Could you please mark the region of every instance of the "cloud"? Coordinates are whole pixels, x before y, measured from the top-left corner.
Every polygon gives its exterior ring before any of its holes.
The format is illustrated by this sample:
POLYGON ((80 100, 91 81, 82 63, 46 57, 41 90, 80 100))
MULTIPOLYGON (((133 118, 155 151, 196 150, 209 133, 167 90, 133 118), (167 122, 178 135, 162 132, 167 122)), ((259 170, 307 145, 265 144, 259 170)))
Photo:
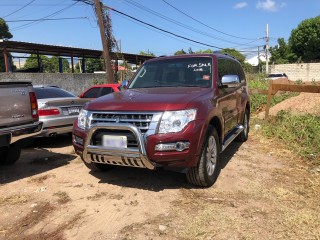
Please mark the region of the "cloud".
POLYGON ((263 1, 259 1, 256 6, 258 10, 259 9, 261 9, 262 10, 274 12, 280 10, 278 9, 282 8, 286 6, 286 3, 277 4, 276 1, 270 0, 267 0, 263 1))
POLYGON ((237 9, 241 9, 246 7, 247 5, 248 7, 248 3, 246 2, 240 2, 238 3, 232 8, 237 9))

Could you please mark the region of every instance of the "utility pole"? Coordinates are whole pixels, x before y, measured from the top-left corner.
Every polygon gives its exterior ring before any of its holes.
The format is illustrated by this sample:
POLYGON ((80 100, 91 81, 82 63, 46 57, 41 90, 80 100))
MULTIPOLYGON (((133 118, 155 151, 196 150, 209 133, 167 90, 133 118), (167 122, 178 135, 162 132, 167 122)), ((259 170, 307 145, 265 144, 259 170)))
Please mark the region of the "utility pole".
POLYGON ((269 49, 269 28, 267 23, 266 30, 266 74, 270 73, 269 72, 269 59, 268 55, 269 49))
POLYGON ((101 7, 101 3, 100 0, 94 0, 95 4, 95 10, 97 15, 100 32, 102 44, 103 46, 103 56, 105 65, 106 75, 106 83, 114 83, 114 77, 112 68, 111 64, 110 51, 109 53, 108 41, 111 41, 110 36, 106 36, 107 30, 106 32, 105 27, 103 19, 103 14, 104 14, 101 7))
POLYGON ((258 46, 258 71, 260 74, 260 46, 258 46))

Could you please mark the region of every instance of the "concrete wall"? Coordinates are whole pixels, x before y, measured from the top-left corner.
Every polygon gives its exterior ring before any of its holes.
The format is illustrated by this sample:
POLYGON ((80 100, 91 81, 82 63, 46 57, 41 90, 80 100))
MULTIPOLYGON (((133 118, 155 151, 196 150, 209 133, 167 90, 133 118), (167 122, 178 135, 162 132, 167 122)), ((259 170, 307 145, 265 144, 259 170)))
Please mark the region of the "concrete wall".
POLYGON ((270 68, 270 73, 276 73, 278 72, 287 74, 290 80, 294 80, 295 81, 299 80, 306 81, 320 81, 320 63, 300 63, 298 64, 287 64, 271 65, 270 68))
POLYGON ((74 93, 77 95, 79 94, 89 87, 95 84, 104 83, 107 74, 101 74, 83 73, 79 74, 57 73, 0 73, 0 82, 19 81, 29 81, 33 83, 33 85, 54 85, 62 88, 66 90, 74 93))

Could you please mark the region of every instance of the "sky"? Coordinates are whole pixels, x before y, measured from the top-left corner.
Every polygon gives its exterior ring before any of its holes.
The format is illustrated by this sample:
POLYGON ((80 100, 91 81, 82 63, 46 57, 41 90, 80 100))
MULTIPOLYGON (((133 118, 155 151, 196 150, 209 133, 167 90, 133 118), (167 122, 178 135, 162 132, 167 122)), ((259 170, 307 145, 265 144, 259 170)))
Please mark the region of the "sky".
MULTIPOLYGON (((118 11, 109 10, 114 35, 122 52, 136 54, 141 51, 153 53, 157 56, 166 55, 172 55, 177 51, 183 49, 187 52, 190 47, 194 51, 210 49, 217 51, 222 48, 234 48, 243 53, 249 58, 257 54, 259 45, 261 50, 266 43, 266 26, 269 26, 270 47, 276 45, 279 38, 289 39, 292 30, 296 28, 303 20, 320 16, 320 0, 223 0, 102 0, 105 5, 118 11)), ((93 7, 79 0, 0 0, 0 17, 6 20, 13 37, 11 40, 55 45, 68 46, 91 49, 102 49, 100 34, 93 7)))

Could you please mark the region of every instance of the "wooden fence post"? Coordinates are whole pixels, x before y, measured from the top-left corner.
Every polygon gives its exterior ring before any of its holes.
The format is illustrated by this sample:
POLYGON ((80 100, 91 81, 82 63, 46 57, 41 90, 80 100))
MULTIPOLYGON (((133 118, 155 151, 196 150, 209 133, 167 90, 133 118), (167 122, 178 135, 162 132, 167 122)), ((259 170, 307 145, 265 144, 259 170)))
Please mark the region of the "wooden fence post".
POLYGON ((271 103, 272 95, 273 91, 272 86, 273 81, 271 80, 269 80, 269 85, 268 92, 267 103, 265 111, 265 119, 267 119, 269 114, 269 111, 271 103))

